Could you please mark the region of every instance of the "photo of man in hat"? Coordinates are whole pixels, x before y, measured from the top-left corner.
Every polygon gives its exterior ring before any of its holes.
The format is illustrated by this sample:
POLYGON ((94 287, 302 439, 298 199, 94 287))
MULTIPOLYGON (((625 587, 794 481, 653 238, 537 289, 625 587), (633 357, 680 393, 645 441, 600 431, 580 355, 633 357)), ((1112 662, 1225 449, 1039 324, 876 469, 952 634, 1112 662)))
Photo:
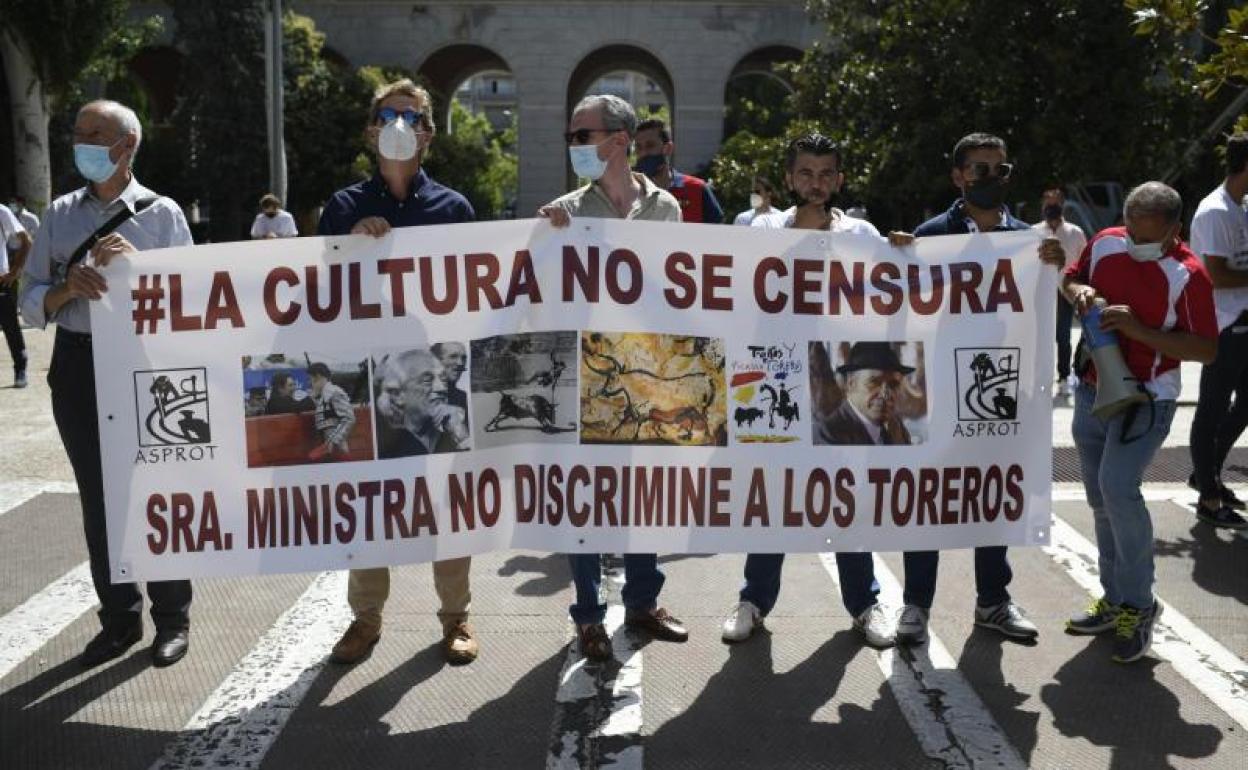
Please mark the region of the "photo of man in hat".
POLYGON ((837 383, 831 376, 830 350, 822 343, 814 342, 811 346, 812 391, 816 393, 813 443, 817 445, 908 445, 913 443, 911 434, 904 423, 898 406, 907 390, 906 378, 915 372, 915 367, 904 365, 893 342, 857 342, 850 347, 844 363, 834 370, 843 382, 837 383), (840 394, 828 393, 840 389, 840 394))

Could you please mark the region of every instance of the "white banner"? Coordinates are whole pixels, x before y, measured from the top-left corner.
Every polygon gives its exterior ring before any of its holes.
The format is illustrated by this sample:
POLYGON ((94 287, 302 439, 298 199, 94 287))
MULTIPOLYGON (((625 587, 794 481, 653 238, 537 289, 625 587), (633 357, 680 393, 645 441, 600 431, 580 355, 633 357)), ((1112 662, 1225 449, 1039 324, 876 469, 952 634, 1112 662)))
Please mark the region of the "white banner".
POLYGON ((91 307, 113 580, 121 581, 361 567, 435 560, 512 547, 571 552, 775 552, 931 549, 1048 542, 1055 272, 1041 265, 1032 231, 921 239, 907 250, 862 237, 819 232, 584 219, 564 231, 535 220, 401 229, 379 240, 363 236, 260 241, 143 252, 108 266, 109 294, 91 307))

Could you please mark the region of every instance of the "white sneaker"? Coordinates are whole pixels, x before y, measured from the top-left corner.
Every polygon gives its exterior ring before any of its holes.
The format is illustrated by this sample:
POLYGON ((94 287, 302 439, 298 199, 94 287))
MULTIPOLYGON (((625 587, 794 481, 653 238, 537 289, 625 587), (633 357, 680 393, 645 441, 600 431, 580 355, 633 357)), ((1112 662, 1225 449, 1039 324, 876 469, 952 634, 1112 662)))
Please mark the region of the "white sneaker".
POLYGON ((748 601, 741 601, 728 612, 724 620, 722 630, 722 638, 724 642, 738 642, 746 640, 753 634, 755 630, 763 626, 763 620, 761 612, 757 606, 748 601))
POLYGON ((1057 385, 1056 396, 1059 398, 1069 398, 1071 394, 1071 390, 1070 386, 1066 380, 1060 380, 1057 385))
POLYGON ((866 642, 869 646, 882 649, 893 646, 895 642, 895 629, 890 621, 889 616, 882 605, 877 602, 853 619, 853 627, 863 634, 866 642))
POLYGON ((928 642, 928 627, 929 611, 916 605, 906 604, 901 611, 896 630, 895 636, 897 644, 914 645, 920 645, 928 642))

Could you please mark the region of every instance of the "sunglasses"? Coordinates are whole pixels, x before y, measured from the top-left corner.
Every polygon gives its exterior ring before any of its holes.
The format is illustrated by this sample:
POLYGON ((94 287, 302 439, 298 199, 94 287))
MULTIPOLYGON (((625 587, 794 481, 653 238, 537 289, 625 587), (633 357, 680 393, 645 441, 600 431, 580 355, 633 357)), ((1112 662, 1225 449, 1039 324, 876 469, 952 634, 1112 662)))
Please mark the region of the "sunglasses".
POLYGON ((571 132, 567 132, 563 134, 566 143, 571 144, 583 144, 587 143, 591 135, 597 133, 604 133, 608 134, 613 133, 619 129, 582 128, 571 132))
POLYGON ((423 113, 410 108, 402 110, 398 110, 388 107, 378 109, 377 122, 385 124, 395 120, 401 118, 410 126, 417 127, 423 123, 423 113))
POLYGON ((966 176, 972 179, 982 179, 992 175, 1002 179, 1008 179, 1014 167, 1012 163, 1001 163, 994 166, 986 162, 980 161, 963 165, 963 169, 972 172, 966 176), (992 173, 995 167, 995 174, 992 173))

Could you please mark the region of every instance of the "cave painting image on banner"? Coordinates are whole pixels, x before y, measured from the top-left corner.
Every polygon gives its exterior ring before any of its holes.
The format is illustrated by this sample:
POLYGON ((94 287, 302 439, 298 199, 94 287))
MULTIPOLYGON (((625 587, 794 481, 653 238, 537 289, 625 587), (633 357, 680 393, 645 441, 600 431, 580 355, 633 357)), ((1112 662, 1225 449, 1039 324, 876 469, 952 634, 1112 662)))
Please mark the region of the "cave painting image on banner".
POLYGON ((572 331, 502 335, 471 341, 471 410, 476 432, 476 445, 481 448, 524 443, 576 443, 577 416, 576 363, 577 332, 572 331))
POLYGON ((772 344, 752 343, 737 347, 730 365, 730 397, 729 414, 734 441, 738 443, 786 443, 799 441, 809 433, 805 353, 805 346, 795 341, 783 341, 772 344))
POLYGON ((369 460, 373 460, 372 401, 370 397, 367 361, 347 353, 274 353, 242 356, 244 410, 249 467, 261 467, 369 460))
POLYGON ((664 334, 582 332, 580 363, 581 442, 588 444, 612 443, 687 446, 727 446, 727 395, 723 341, 715 338, 664 334))
POLYGON ((815 341, 809 345, 810 395, 813 418, 813 444, 818 445, 913 445, 925 443, 928 433, 928 400, 923 342, 855 341, 815 341))

